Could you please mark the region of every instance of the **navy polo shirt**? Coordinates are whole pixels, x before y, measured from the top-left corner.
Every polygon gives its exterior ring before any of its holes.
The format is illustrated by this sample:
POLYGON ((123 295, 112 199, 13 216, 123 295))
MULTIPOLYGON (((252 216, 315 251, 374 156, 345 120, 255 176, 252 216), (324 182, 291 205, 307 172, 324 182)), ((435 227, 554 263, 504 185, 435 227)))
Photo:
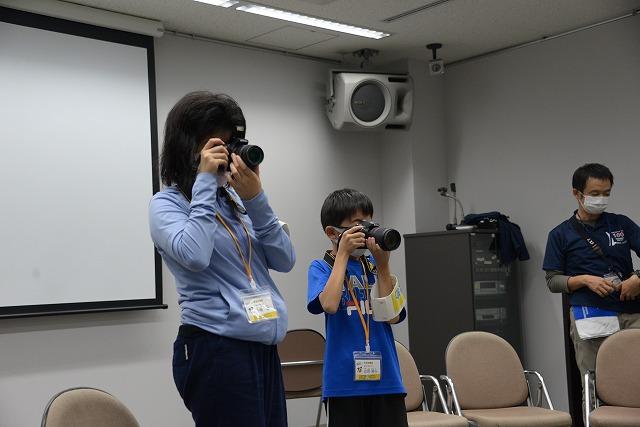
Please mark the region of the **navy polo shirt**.
MULTIPOLYGON (((640 257, 640 227, 626 216, 605 212, 599 218, 593 228, 587 224, 582 224, 588 236, 594 239, 607 256, 609 263, 596 253, 575 229, 570 219, 565 221, 549 232, 543 266, 544 271, 557 270, 568 276, 585 275, 603 276, 613 269, 621 273, 625 279, 631 276, 634 270, 631 256, 631 249, 640 257)), ((595 307, 625 313, 640 313, 640 300, 632 301, 620 301, 620 292, 615 292, 603 298, 593 292, 586 286, 569 295, 570 304, 575 305, 595 307)))

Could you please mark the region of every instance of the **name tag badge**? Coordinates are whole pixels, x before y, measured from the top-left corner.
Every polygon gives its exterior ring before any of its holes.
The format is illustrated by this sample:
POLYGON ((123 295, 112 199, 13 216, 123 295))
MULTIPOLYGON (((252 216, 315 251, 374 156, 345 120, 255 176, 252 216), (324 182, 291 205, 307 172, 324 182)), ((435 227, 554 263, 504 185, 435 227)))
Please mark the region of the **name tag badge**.
POLYGON ((248 290, 242 291, 242 299, 248 322, 253 324, 260 322, 279 318, 278 312, 273 303, 271 293, 268 291, 257 289, 252 289, 248 290))
POLYGON ((621 281, 619 277, 616 273, 612 272, 610 272, 603 276, 603 278, 608 281, 611 282, 616 290, 621 286, 621 281))
POLYGON ((380 351, 372 351, 370 352, 353 352, 354 362, 354 381, 381 381, 381 367, 382 357, 380 351))

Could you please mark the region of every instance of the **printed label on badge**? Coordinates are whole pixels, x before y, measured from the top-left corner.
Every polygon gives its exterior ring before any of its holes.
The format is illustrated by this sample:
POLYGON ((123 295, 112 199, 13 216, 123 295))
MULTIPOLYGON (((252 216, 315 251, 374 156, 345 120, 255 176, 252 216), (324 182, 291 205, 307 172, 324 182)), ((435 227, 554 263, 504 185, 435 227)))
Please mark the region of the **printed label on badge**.
POLYGON ((242 301, 249 323, 255 323, 279 318, 278 312, 273 303, 270 291, 252 290, 243 291, 242 301))
POLYGON ((353 352, 354 360, 354 381, 381 381, 381 361, 382 357, 380 351, 373 351, 371 352, 353 352))

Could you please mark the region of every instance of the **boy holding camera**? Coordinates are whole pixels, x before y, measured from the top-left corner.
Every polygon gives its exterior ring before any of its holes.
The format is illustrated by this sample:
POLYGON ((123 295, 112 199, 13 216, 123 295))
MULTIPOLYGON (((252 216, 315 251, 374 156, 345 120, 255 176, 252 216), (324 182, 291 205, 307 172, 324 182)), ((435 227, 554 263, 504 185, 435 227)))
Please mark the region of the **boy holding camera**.
POLYGON ((404 298, 389 268, 390 249, 395 249, 399 244, 399 234, 394 230, 385 230, 370 222, 373 214, 372 201, 362 193, 348 188, 332 192, 324 202, 321 212, 321 222, 325 233, 332 243, 332 249, 326 252, 324 258, 312 261, 308 274, 308 310, 313 314, 325 313, 326 343, 323 376, 323 397, 326 402, 329 427, 355 426, 370 427, 407 426, 406 410, 404 402, 405 391, 402 380, 391 324, 398 323, 406 317, 404 298), (367 249, 371 255, 364 255, 367 249))

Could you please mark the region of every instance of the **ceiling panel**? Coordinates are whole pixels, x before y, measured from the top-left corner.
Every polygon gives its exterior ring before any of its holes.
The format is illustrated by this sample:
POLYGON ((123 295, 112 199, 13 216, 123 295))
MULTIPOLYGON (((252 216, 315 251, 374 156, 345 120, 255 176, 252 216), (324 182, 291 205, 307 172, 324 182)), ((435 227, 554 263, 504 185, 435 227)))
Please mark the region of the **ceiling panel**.
MULTIPOLYGON (((260 4, 392 33, 390 37, 378 40, 320 30, 326 39, 308 44, 293 43, 289 49, 298 53, 349 62, 360 62, 350 54, 361 48, 378 49, 380 53, 374 60, 380 62, 389 62, 406 58, 430 59, 431 54, 424 46, 429 43, 439 42, 445 45, 438 55, 448 62, 461 59, 561 32, 623 14, 640 8, 640 0, 450 0, 442 4, 393 22, 382 22, 386 18, 428 4, 434 0, 259 0, 260 4)), ((222 8, 188 0, 76 0, 75 3, 162 21, 167 29, 226 41, 263 46, 265 35, 278 31, 284 26, 309 30, 309 27, 237 11, 233 8, 222 8)))

